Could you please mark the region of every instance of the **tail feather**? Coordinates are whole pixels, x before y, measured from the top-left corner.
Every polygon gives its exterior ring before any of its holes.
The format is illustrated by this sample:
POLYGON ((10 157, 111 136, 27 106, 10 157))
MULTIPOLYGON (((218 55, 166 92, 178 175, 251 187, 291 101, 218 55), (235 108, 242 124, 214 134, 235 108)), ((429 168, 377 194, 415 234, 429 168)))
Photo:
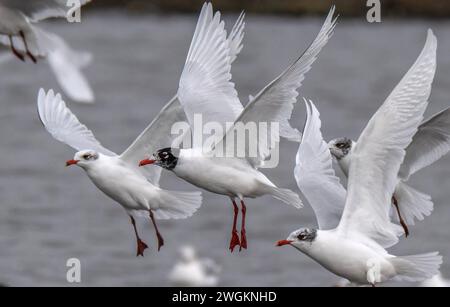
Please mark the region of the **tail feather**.
POLYGON ((292 191, 288 189, 283 189, 275 187, 269 187, 270 191, 269 194, 273 196, 275 198, 285 203, 293 206, 298 209, 302 208, 303 204, 300 198, 297 194, 292 191))
POLYGON ((183 219, 187 218, 191 216, 201 207, 202 201, 202 196, 201 192, 183 192, 167 191, 163 191, 162 195, 164 206, 154 210, 154 214, 156 219, 183 219))
POLYGON ((393 265, 394 265, 397 275, 396 279, 401 281, 416 282, 422 281, 430 278, 434 276, 439 273, 439 269, 442 262, 442 256, 440 256, 438 252, 426 253, 428 254, 415 255, 396 257, 390 260, 393 265))
POLYGON ((425 217, 430 215, 433 211, 434 205, 430 196, 419 191, 402 182, 400 182, 397 186, 395 193, 395 196, 398 202, 399 206, 402 216, 405 220, 408 225, 414 225, 416 219, 422 221, 425 217))

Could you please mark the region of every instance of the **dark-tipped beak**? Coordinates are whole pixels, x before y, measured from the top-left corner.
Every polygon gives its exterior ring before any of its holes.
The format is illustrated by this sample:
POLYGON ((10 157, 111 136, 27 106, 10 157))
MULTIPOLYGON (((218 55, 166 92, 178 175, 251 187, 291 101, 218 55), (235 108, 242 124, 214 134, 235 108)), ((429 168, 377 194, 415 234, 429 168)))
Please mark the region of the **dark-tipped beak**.
POLYGON ((77 160, 68 160, 66 163, 66 167, 67 167, 78 164, 79 161, 77 160))
POLYGON ((155 160, 149 159, 145 159, 141 161, 140 160, 139 166, 141 167, 147 165, 153 164, 157 161, 155 160))
POLYGON ((277 242, 276 246, 281 247, 279 246, 289 245, 293 242, 290 240, 281 240, 277 242))

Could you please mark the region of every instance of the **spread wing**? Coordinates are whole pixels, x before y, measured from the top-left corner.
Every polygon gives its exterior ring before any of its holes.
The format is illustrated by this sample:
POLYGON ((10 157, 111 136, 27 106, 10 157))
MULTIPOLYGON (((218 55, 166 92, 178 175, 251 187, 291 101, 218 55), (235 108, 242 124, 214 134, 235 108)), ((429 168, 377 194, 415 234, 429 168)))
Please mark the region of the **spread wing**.
MULTIPOLYGON (((313 42, 305 52, 293 64, 252 99, 235 122, 235 126, 228 130, 227 134, 223 139, 216 147, 216 151, 221 151, 228 146, 227 141, 234 140, 234 135, 237 129, 242 124, 247 126, 252 123, 277 123, 279 126, 279 135, 291 140, 300 141, 301 133, 297 130, 292 128, 289 123, 293 108, 297 98, 298 94, 297 90, 301 85, 307 73, 317 58, 319 53, 329 40, 333 33, 336 24, 336 20, 333 16, 336 8, 332 7, 319 33, 313 42)), ((269 133, 273 129, 259 129, 259 135, 257 139, 250 142, 245 138, 239 138, 236 148, 245 148, 245 155, 253 166, 261 166, 266 158, 270 155, 270 151, 276 144, 278 140, 274 139, 269 133), (258 159, 254 157, 255 148, 257 148, 257 152, 258 159), (258 144, 254 144, 255 140, 258 144)))
POLYGON ((47 32, 41 29, 35 29, 36 32, 42 45, 44 45, 47 51, 47 57, 49 64, 59 83, 68 97, 72 100, 83 103, 93 103, 95 99, 93 91, 88 81, 81 70, 91 63, 92 57, 91 53, 74 51, 62 38, 55 34, 47 32))
POLYGON ((419 126, 423 119, 423 115, 427 106, 436 67, 436 56, 437 40, 430 29, 424 49, 417 60, 393 91, 384 103, 371 119, 362 133, 355 147, 349 172, 348 191, 344 212, 338 229, 343 235, 365 237, 377 242, 384 247, 390 247, 398 242, 397 234, 401 233, 401 229, 390 222, 389 213, 392 196, 398 181, 398 172, 405 155, 405 150, 410 143, 419 126))
POLYGON ((305 196, 315 212, 316 218, 320 229, 325 230, 333 229, 337 227, 341 218, 345 203, 346 191, 335 174, 332 164, 332 157, 327 144, 323 139, 321 131, 321 124, 320 115, 314 104, 305 100, 307 112, 307 118, 302 138, 296 158, 296 165, 294 173, 299 188, 305 196))
POLYGON ((39 117, 45 128, 55 139, 68 145, 78 151, 83 150, 90 149, 109 156, 115 156, 115 154, 101 145, 96 139, 92 132, 85 125, 81 124, 77 118, 66 105, 59 94, 54 94, 53 90, 49 90, 46 94, 42 88, 39 92, 37 104, 39 117))
POLYGON ((450 108, 445 109, 420 125, 418 132, 414 135, 413 140, 406 150, 406 155, 398 176, 404 180, 408 180, 410 176, 423 168, 432 164, 447 154, 450 150, 450 108))
MULTIPOLYGON (((171 133, 172 125, 177 122, 186 122, 187 120, 185 112, 176 95, 166 105, 152 122, 133 143, 121 156, 121 158, 136 167, 139 161, 146 156, 155 152, 159 149, 167 147, 173 147, 174 136, 171 133)), ((236 59, 242 49, 242 42, 244 35, 245 22, 244 21, 245 14, 242 12, 234 25, 228 38, 228 42, 230 46, 230 55, 232 63, 236 59)), ((139 168, 139 170, 145 172, 145 174, 153 184, 157 185, 159 181, 162 168, 157 167, 139 168)))
POLYGON ((234 122, 243 109, 236 92, 234 85, 231 81, 231 64, 233 56, 230 52, 230 48, 234 45, 227 39, 223 21, 220 20, 220 12, 216 12, 213 16, 213 11, 211 3, 205 3, 202 8, 179 84, 178 95, 180 102, 184 109, 192 129, 194 129, 194 116, 201 113, 203 124, 215 122, 223 125, 227 122, 234 122))

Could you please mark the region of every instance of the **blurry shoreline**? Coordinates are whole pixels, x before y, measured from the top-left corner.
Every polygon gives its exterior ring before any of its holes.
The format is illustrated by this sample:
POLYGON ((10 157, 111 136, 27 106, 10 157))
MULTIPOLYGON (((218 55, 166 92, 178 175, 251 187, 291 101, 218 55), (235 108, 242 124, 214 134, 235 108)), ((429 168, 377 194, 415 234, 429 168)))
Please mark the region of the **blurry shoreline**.
MULTIPOLYGON (((366 16, 368 9, 366 0, 216 0, 212 2, 216 10, 237 12, 244 10, 249 13, 268 14, 311 15, 322 15, 326 13, 332 5, 336 5, 338 11, 342 17, 366 16)), ((145 12, 166 13, 170 12, 187 13, 197 12, 206 0, 95 0, 88 6, 93 9, 116 8, 120 8, 135 12, 145 12)), ((450 1, 446 0, 435 0, 431 1, 423 0, 381 0, 381 11, 383 17, 412 17, 445 18, 450 16, 450 1)))

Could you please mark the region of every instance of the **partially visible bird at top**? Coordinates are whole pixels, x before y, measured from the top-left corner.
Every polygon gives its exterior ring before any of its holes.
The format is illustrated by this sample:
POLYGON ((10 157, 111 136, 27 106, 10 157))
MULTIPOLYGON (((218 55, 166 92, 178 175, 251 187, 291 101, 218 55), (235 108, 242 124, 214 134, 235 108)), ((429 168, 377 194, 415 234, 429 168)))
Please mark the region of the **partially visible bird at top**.
POLYGON ((41 21, 49 18, 60 17, 67 17, 70 13, 91 1, 92 0, 81 0, 73 5, 68 5, 68 0, 34 0, 30 1, 18 0, 0 0, 0 35, 6 36, 13 54, 22 61, 25 61, 27 57, 36 63, 38 59, 40 51, 40 37, 36 32, 36 27, 33 25, 41 21), (18 38, 23 47, 23 52, 16 48, 16 42, 13 38, 18 38))

